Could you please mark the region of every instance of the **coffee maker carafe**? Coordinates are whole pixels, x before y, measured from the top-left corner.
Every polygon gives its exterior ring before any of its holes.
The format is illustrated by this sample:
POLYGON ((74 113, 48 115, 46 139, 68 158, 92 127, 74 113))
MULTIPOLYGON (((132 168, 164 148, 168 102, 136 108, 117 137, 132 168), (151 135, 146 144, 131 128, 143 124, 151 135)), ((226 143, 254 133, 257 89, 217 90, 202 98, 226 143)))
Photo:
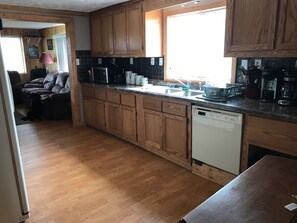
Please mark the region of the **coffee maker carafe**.
POLYGON ((281 98, 278 102, 278 104, 285 106, 293 105, 297 105, 297 69, 289 69, 291 70, 286 70, 284 71, 284 75, 282 87, 281 92, 281 98))
POLYGON ((278 69, 264 69, 261 76, 261 82, 260 101, 263 102, 272 102, 280 98, 281 94, 281 82, 283 78, 283 71, 282 71, 278 69))

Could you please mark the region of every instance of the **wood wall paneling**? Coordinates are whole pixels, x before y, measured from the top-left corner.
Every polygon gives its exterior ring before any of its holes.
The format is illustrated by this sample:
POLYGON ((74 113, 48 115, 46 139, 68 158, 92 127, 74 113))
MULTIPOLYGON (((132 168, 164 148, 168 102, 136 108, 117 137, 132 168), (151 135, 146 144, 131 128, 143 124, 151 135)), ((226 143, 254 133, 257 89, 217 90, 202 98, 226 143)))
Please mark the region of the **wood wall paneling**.
POLYGON ((45 51, 50 53, 53 58, 55 62, 54 64, 49 64, 47 65, 48 69, 49 72, 58 70, 57 62, 56 59, 57 57, 56 52, 56 48, 55 43, 52 36, 60 34, 65 34, 66 30, 65 29, 65 25, 61 25, 61 26, 52 27, 50 28, 42 29, 41 32, 43 35, 43 39, 42 43, 43 47, 43 52, 45 51), (48 50, 47 45, 47 41, 48 39, 52 39, 53 41, 53 48, 52 50, 48 50))

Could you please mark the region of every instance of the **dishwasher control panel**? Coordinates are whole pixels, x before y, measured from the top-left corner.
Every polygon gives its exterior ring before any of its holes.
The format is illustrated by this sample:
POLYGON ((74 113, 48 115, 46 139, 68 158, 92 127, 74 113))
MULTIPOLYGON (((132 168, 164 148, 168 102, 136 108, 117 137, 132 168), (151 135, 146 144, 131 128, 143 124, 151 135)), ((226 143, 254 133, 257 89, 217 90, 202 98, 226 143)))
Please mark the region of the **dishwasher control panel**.
POLYGON ((217 110, 213 109, 209 109, 195 106, 194 105, 192 110, 193 116, 204 116, 205 118, 216 119, 214 120, 219 120, 236 124, 241 124, 242 122, 242 116, 240 115, 225 111, 217 110))

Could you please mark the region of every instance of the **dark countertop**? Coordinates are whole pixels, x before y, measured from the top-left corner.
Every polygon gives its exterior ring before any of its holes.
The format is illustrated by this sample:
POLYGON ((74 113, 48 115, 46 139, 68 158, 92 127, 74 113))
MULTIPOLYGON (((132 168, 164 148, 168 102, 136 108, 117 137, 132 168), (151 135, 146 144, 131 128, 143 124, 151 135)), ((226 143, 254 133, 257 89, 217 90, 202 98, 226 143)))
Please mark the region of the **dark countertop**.
POLYGON ((175 96, 171 94, 163 94, 155 92, 148 92, 140 89, 138 90, 130 90, 137 87, 134 85, 111 85, 101 84, 85 83, 81 84, 91 85, 95 87, 105 88, 114 90, 125 91, 131 93, 136 93, 154 96, 160 96, 177 100, 190 101, 194 105, 210 108, 224 110, 234 112, 244 113, 263 117, 282 120, 287 121, 297 122, 297 106, 286 106, 288 107, 281 106, 276 103, 265 103, 255 100, 249 99, 243 96, 237 97, 227 101, 228 102, 218 102, 208 101, 203 99, 199 99, 194 96, 188 97, 179 96, 175 96))

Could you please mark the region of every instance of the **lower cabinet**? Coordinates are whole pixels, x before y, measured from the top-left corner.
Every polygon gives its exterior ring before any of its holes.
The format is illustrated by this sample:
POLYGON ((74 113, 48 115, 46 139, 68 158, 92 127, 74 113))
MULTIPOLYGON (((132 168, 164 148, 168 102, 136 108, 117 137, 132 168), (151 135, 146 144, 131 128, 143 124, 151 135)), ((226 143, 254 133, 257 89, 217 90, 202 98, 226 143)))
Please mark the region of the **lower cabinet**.
POLYGON ((187 147, 187 119, 183 117, 176 116, 167 114, 163 114, 163 140, 164 138, 163 146, 163 150, 169 153, 170 154, 175 156, 186 161, 187 159, 188 152, 187 147))
POLYGON ((95 88, 94 94, 88 85, 85 90, 83 87, 83 105, 86 124, 96 128, 110 133, 136 144, 161 156, 190 169, 191 159, 191 152, 190 148, 191 144, 191 116, 189 112, 191 112, 191 104, 186 102, 164 99, 161 97, 152 97, 139 94, 122 93, 118 91, 95 88))
POLYGON ((137 138, 136 129, 136 109, 132 107, 125 106, 121 106, 122 127, 122 136, 125 138, 136 142, 137 138))
POLYGON ((105 109, 106 125, 106 129, 111 132, 117 135, 122 135, 122 117, 121 106, 118 104, 117 104, 106 102, 105 105, 105 109))
POLYGON ((93 103, 94 103, 94 107, 95 111, 92 115, 93 116, 95 116, 95 127, 101 130, 104 130, 105 128, 105 106, 104 101, 94 100, 93 103))
POLYGON ((84 120, 86 124, 92 126, 92 127, 96 127, 95 120, 94 111, 95 113, 95 108, 94 104, 93 99, 86 97, 83 100, 84 118, 84 120))
POLYGON ((145 109, 143 111, 143 124, 142 128, 144 132, 144 145, 150 148, 160 150, 162 147, 162 113, 145 109))

